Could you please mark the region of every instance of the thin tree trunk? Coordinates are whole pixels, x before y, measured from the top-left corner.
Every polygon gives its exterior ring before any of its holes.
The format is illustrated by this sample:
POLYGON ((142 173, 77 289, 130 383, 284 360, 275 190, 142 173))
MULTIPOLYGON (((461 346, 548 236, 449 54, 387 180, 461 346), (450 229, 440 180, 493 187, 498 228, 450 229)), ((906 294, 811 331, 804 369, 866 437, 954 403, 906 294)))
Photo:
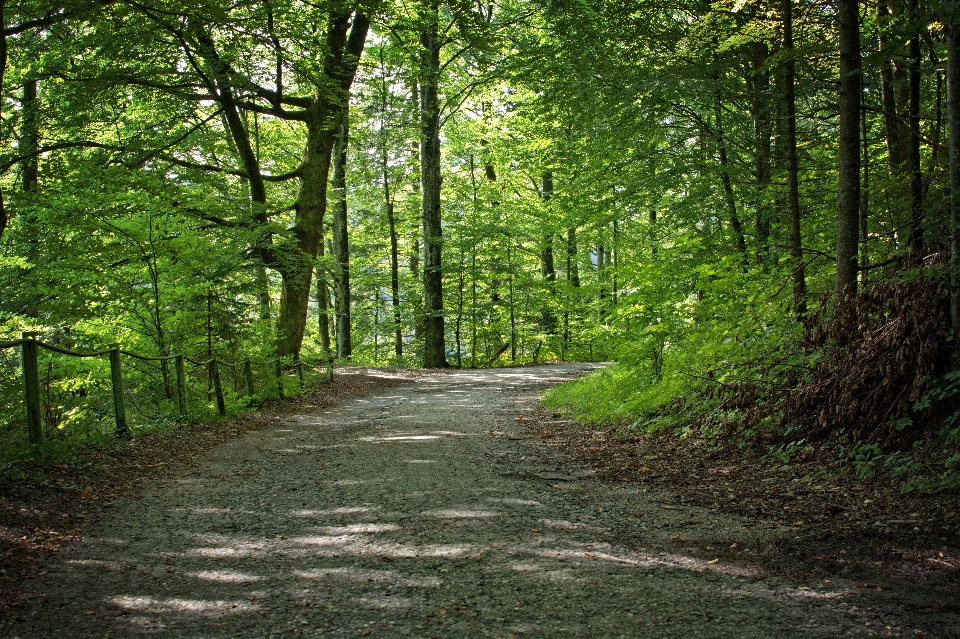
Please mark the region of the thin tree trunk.
MULTIPOLYGON (((911 198, 911 246, 914 251, 921 251, 924 243, 923 234, 923 190, 921 168, 920 143, 920 131, 921 47, 919 26, 910 41, 910 93, 909 110, 910 142, 911 198)), ((911 21, 919 21, 918 0, 911 0, 909 10, 911 21)))
POLYGON ((836 248, 835 309, 839 310, 845 304, 845 296, 855 294, 857 287, 857 256, 860 192, 860 164, 859 111, 861 92, 861 69, 858 0, 838 0, 839 45, 840 59, 839 102, 839 153, 837 225, 836 248))
MULTIPOLYGON (((7 35, 4 33, 0 35, 0 91, 2 91, 8 58, 8 50, 7 35)), ((3 235, 8 223, 8 216, 4 205, 3 190, 0 188, 0 240, 2 240, 3 235)), ((6 25, 5 16, 5 0, 0 0, 0 25, 6 25)), ((0 121, 4 120, 4 101, 0 99, 0 121)))
POLYGON ((323 258, 325 253, 324 242, 321 242, 318 251, 318 262, 316 276, 317 282, 316 282, 318 306, 318 329, 320 337, 321 346, 325 353, 332 354, 331 342, 330 319, 330 296, 326 274, 326 270, 323 265, 323 258))
POLYGON ((764 67, 770 52, 765 43, 754 43, 751 68, 753 91, 752 97, 755 156, 755 169, 757 186, 755 222, 756 244, 756 258, 759 265, 766 265, 769 259, 770 250, 769 241, 773 216, 768 199, 768 193, 771 176, 771 151, 772 135, 768 101, 770 80, 769 74, 764 67))
POLYGON ((728 161, 725 137, 722 119, 722 107, 719 89, 719 79, 716 79, 717 84, 714 103, 714 111, 716 130, 716 139, 718 147, 719 160, 721 171, 721 178, 725 199, 728 208, 730 224, 734 234, 736 249, 746 257, 746 244, 743 229, 743 225, 738 215, 735 198, 730 177, 730 169, 728 161))
POLYGON ((951 322, 953 343, 952 364, 954 370, 960 368, 960 278, 958 274, 958 236, 960 232, 960 194, 960 138, 960 25, 954 19, 948 23, 948 33, 947 37, 948 53, 947 81, 948 91, 950 181, 951 196, 950 201, 951 236, 950 241, 951 322))
POLYGON ((881 97, 887 153, 888 172, 892 175, 896 175, 902 172, 906 166, 907 150, 903 145, 902 125, 898 117, 898 108, 894 86, 894 70, 891 63, 890 46, 884 31, 890 22, 889 10, 884 0, 877 3, 877 14, 880 27, 880 50, 881 56, 880 65, 881 97))
MULTIPOLYGON (((552 299, 556 277, 553 244, 553 234, 548 223, 542 235, 540 256, 541 266, 541 275, 547 289, 547 297, 542 314, 542 324, 546 333, 551 334, 556 333, 556 318, 551 309, 552 299)), ((553 172, 548 170, 542 174, 542 197, 545 205, 549 205, 550 200, 552 199, 554 187, 553 182, 553 172)))
POLYGON ((333 153, 333 172, 331 185, 333 189, 333 242, 334 254, 337 264, 334 280, 335 293, 336 339, 338 358, 342 360, 348 360, 352 357, 351 336, 351 305, 348 222, 347 214, 346 175, 347 154, 349 139, 349 110, 345 107, 333 153))
POLYGON ((868 127, 866 110, 861 110, 861 123, 863 178, 861 188, 861 201, 859 223, 860 253, 860 283, 861 289, 866 288, 868 281, 868 255, 867 251, 869 208, 870 161, 868 127))
POLYGON ((421 56, 420 74, 421 94, 421 123, 420 146, 422 199, 422 218, 424 245, 424 368, 441 368, 446 366, 442 287, 442 234, 440 193, 441 189, 439 119, 440 40, 438 34, 438 5, 436 1, 429 10, 429 26, 420 34, 421 56))
MULTIPOLYGON (((395 209, 391 194, 391 187, 389 171, 389 161, 386 135, 386 117, 388 88, 385 78, 382 84, 381 107, 381 166, 384 201, 389 229, 391 252, 391 302, 393 311, 394 333, 394 350, 397 357, 403 357, 403 348, 402 321, 400 302, 399 251, 395 209)), ((381 50, 381 64, 382 62, 382 48, 381 50)))
POLYGON ((516 344, 516 324, 514 294, 514 280, 511 246, 508 240, 507 249, 508 276, 509 310, 510 328, 511 326, 510 339, 511 362, 515 362, 517 353, 516 344))
POLYGON ((22 187, 25 192, 35 191, 38 185, 39 147, 39 117, 38 82, 35 78, 24 82, 23 87, 21 108, 22 118, 22 130, 20 151, 26 156, 21 165, 22 187))

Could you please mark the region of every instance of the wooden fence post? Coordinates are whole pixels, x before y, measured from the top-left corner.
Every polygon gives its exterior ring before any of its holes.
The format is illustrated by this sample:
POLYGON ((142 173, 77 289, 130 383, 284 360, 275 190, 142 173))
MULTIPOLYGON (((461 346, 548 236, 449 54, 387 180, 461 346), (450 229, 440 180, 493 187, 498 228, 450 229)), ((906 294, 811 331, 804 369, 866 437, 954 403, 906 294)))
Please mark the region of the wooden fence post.
POLYGON ((42 435, 40 419, 39 374, 38 359, 38 347, 36 342, 37 332, 24 332, 22 336, 25 341, 22 346, 23 370, 28 441, 32 445, 39 445, 42 435))
POLYGON ((332 382, 333 380, 333 359, 334 358, 330 357, 327 362, 327 381, 332 382))
POLYGON ((181 418, 185 418, 187 414, 186 383, 184 355, 178 354, 175 359, 179 407, 179 413, 181 418))
POLYGON ((276 365, 277 386, 278 390, 278 395, 279 399, 284 399, 283 373, 282 368, 282 363, 278 358, 276 365))
POLYGON ((221 416, 225 416, 226 412, 225 403, 220 379, 218 363, 215 356, 210 362, 210 373, 214 384, 217 403, 218 411, 221 416))
POLYGON ((247 394, 249 397, 253 397, 255 393, 251 362, 248 358, 244 363, 244 373, 246 381, 247 387, 247 394))
POLYGON ((119 343, 115 343, 111 345, 109 356, 116 422, 116 436, 120 437, 126 435, 128 431, 128 427, 126 419, 122 383, 122 374, 121 370, 120 349, 119 343))

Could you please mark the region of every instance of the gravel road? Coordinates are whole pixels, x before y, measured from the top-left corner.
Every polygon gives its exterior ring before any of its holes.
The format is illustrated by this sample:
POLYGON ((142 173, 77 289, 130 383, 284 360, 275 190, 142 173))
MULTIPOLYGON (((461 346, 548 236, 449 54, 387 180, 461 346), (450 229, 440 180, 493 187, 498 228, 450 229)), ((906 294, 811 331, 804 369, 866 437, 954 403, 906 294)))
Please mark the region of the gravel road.
POLYGON ((35 590, 43 594, 25 621, 13 627, 12 637, 296 637, 300 636, 514 638, 905 636, 960 633, 955 617, 903 617, 911 599, 923 596, 838 580, 813 583, 767 573, 755 566, 703 559, 703 548, 754 547, 791 530, 760 525, 709 510, 671 503, 653 489, 599 482, 588 469, 567 466, 524 430, 522 422, 546 387, 594 368, 581 364, 435 373, 413 383, 312 414, 302 414, 227 442, 162 481, 141 486, 115 502, 106 518, 86 532, 85 539, 53 557, 35 590), (702 552, 684 553, 693 544, 702 552))

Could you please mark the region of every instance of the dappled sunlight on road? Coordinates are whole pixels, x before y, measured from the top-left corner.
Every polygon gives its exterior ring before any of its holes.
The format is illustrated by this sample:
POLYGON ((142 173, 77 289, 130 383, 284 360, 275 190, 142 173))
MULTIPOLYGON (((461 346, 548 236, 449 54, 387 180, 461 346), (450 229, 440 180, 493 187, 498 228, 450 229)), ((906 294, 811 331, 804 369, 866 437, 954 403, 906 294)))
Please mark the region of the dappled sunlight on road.
POLYGON ((368 398, 324 415, 303 415, 275 430, 247 435, 226 458, 213 456, 173 484, 127 506, 139 518, 132 522, 119 517, 62 564, 60 576, 66 590, 97 582, 99 595, 61 613, 91 638, 108 626, 113 636, 228 637, 313 636, 544 637, 689 637, 708 627, 707 636, 840 636, 863 621, 852 613, 822 608, 851 595, 849 583, 803 584, 765 573, 746 562, 719 561, 669 546, 671 521, 664 515, 655 527, 633 527, 630 534, 611 534, 610 521, 631 519, 645 496, 637 489, 602 485, 588 469, 544 467, 517 431, 503 431, 514 418, 512 398, 503 388, 533 389, 569 370, 555 365, 506 371, 459 371, 428 376, 412 394, 368 398), (833 624, 805 626, 814 612, 833 624))

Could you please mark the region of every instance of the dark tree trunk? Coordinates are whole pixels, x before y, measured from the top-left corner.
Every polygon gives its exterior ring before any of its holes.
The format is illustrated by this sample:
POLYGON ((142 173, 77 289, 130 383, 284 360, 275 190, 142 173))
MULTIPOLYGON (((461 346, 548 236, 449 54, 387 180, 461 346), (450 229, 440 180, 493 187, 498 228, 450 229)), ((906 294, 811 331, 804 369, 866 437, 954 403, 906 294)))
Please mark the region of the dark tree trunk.
POLYGON ((887 153, 888 171, 892 176, 900 173, 906 168, 907 150, 903 145, 904 139, 903 124, 898 117, 899 113, 894 85, 895 79, 889 50, 890 46, 884 31, 889 23, 889 11, 885 1, 881 0, 877 5, 877 13, 880 26, 880 47, 881 59, 880 64, 881 96, 887 153))
POLYGON ((23 85, 23 89, 21 106, 22 120, 21 151, 25 158, 21 164, 22 187, 25 192, 35 191, 38 185, 39 147, 40 138, 39 127, 38 81, 34 79, 26 81, 23 85))
MULTIPOLYGON (((920 150, 920 118, 921 50, 921 35, 918 26, 916 31, 912 36, 909 47, 910 59, 909 79, 910 85, 909 112, 910 141, 911 201, 911 246, 915 252, 923 249, 923 191, 920 150)), ((911 0, 909 11, 911 21, 919 21, 918 0, 911 0)))
POLYGON ((567 232, 567 261, 566 265, 567 269, 567 278, 571 286, 575 288, 580 288, 580 283, 577 256, 578 248, 577 250, 576 228, 571 226, 567 232))
POLYGON ((440 54, 441 44, 438 36, 437 9, 435 4, 430 11, 430 25, 420 34, 421 54, 420 76, 421 102, 421 122, 420 145, 422 200, 422 219, 424 246, 424 368, 439 368, 448 366, 445 356, 444 313, 442 297, 442 235, 440 194, 441 190, 439 120, 439 96, 440 54))
POLYGON ((839 96, 839 156, 836 252, 835 309, 844 306, 845 295, 856 293, 858 267, 857 256, 860 192, 860 166, 859 111, 861 88, 861 64, 857 0, 839 0, 838 10, 840 63, 839 96))
POLYGON ((859 221, 859 230, 860 260, 859 265, 861 289, 866 288, 868 281, 868 253, 867 249, 870 203, 869 199, 870 189, 870 161, 868 127, 867 115, 866 110, 861 110, 861 123, 862 159, 863 177, 861 187, 861 199, 859 221))
POLYGON ((385 165, 384 170, 384 184, 386 208, 391 247, 391 290, 394 326, 394 349, 397 356, 402 356, 403 352, 402 321, 400 303, 399 280, 399 259, 398 240, 394 205, 390 198, 389 186, 385 165))
MULTIPOLYGON (((541 275, 546 285, 548 294, 542 314, 542 322, 545 332, 552 334, 556 332, 556 318, 550 307, 551 300, 554 290, 554 283, 556 279, 553 245, 553 234, 550 229, 549 223, 545 223, 541 243, 540 259, 541 263, 541 275)), ((552 171, 545 171, 542 176, 542 197, 545 204, 549 203, 552 198, 554 188, 552 171)))
POLYGON ((333 154, 333 173, 332 177, 333 199, 333 247, 337 265, 334 281, 335 291, 336 339, 338 358, 342 360, 348 360, 352 357, 351 336, 351 303, 348 224, 347 215, 346 178, 347 151, 349 140, 349 112, 345 109, 338 133, 333 154))
POLYGON ((327 272, 323 265, 324 249, 324 242, 321 240, 318 250, 318 258, 320 258, 316 272, 317 284, 316 282, 318 306, 318 329, 320 336, 321 346, 326 354, 332 354, 330 333, 330 296, 327 278, 327 272))
POLYGON ((952 365, 955 370, 960 368, 960 287, 960 278, 958 278, 958 233, 960 233, 960 213, 958 205, 960 198, 960 25, 956 19, 950 19, 948 23, 948 60, 947 75, 948 99, 950 177, 951 199, 950 203, 951 233, 950 247, 951 321, 953 340, 953 352, 952 365))
POLYGON ((784 71, 784 108, 785 122, 784 141, 787 175, 787 210, 790 232, 790 249, 793 272, 794 312, 798 320, 806 315, 806 295, 805 272, 802 249, 800 205, 799 200, 798 165, 796 131, 795 86, 795 62, 793 56, 793 25, 792 14, 793 0, 782 0, 782 12, 784 48, 787 54, 784 71))

